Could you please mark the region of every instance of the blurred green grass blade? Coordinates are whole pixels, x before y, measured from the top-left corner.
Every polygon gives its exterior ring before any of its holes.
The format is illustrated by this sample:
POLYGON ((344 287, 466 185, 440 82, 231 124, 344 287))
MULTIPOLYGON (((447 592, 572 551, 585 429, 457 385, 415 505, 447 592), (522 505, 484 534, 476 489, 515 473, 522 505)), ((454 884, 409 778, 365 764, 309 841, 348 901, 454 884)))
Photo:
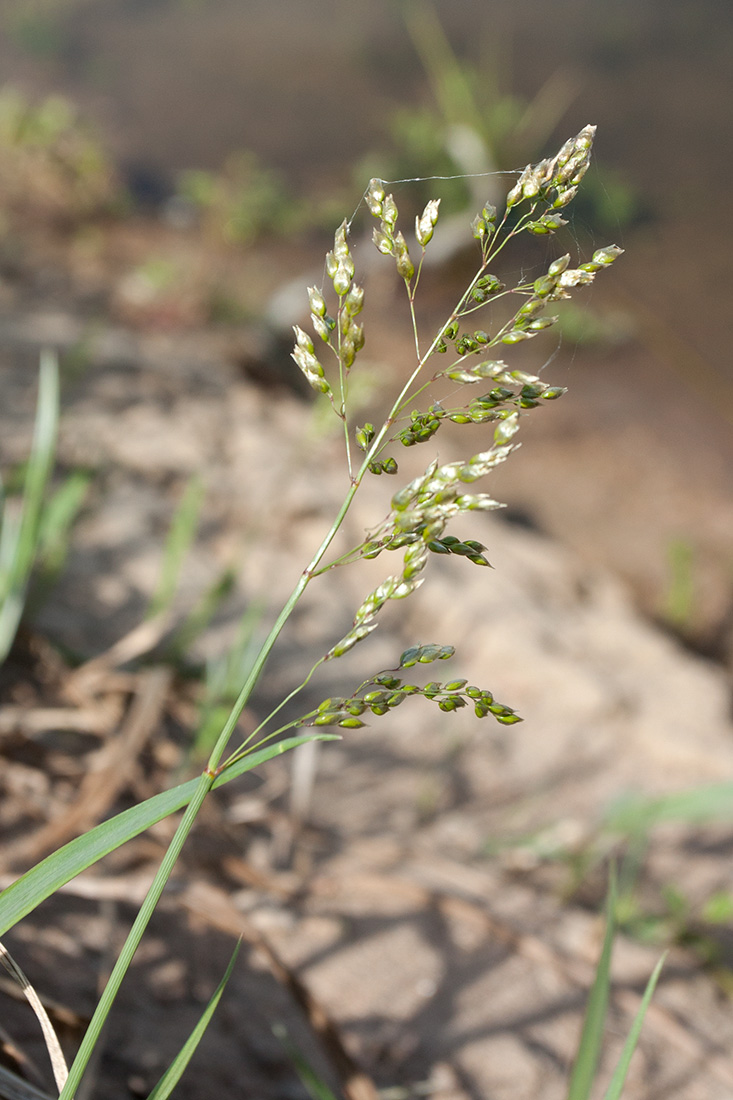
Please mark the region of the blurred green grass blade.
MULTIPOLYGON (((198 788, 200 776, 126 810, 65 845, 36 865, 0 894, 0 936, 66 883, 100 859, 162 819, 186 806, 198 788)), ((245 756, 219 775, 213 785, 214 789, 277 756, 310 740, 337 740, 338 735, 310 734, 285 739, 245 756)))
POLYGON ((204 486, 199 477, 195 476, 189 480, 179 505, 174 515, 165 545, 159 581, 148 608, 147 617, 151 618, 170 608, 175 596, 183 563, 195 537, 204 496, 204 486))
POLYGON ((91 483, 91 475, 82 471, 75 471, 64 482, 48 501, 41 518, 39 530, 39 555, 45 570, 54 574, 58 572, 65 561, 68 550, 70 529, 78 514, 91 483))
POLYGON ((662 613, 666 621, 679 629, 683 629, 690 624, 694 610, 695 596, 695 555, 693 545, 686 539, 675 539, 670 544, 667 551, 668 570, 669 574, 668 590, 664 602, 662 613))
POLYGON ((12 580, 13 568, 16 557, 21 528, 20 515, 14 513, 11 506, 7 504, 7 498, 3 497, 3 508, 0 519, 0 607, 4 604, 8 594, 12 580))
POLYGON ((468 70, 455 55, 436 12, 425 4, 412 2, 403 7, 403 16, 406 27, 432 88, 433 94, 447 123, 470 125, 478 135, 482 135, 482 118, 473 93, 468 70))
POLYGON ((666 958, 666 952, 658 962, 648 982, 640 1005, 608 1088, 603 1100, 619 1100, 621 1095, 632 1057, 638 1043, 645 1016, 666 958))
POLYGON ((245 682, 255 662, 259 648, 257 633, 263 621, 265 610, 264 601, 254 601, 247 608, 240 620, 236 638, 227 653, 208 662, 206 672, 204 697, 200 709, 200 718, 190 753, 192 760, 198 760, 209 754, 238 696, 241 684, 245 682))
POLYGON ((180 1079, 203 1036, 205 1032, 232 973, 241 944, 241 939, 235 947, 224 975, 207 1005, 201 1017, 182 1048, 163 1076, 149 1095, 148 1100, 167 1100, 180 1079))
POLYGON ((647 830, 662 822, 704 823, 708 821, 733 819, 733 782, 718 783, 678 792, 655 798, 641 797, 631 797, 624 799, 609 811, 604 823, 606 828, 623 833, 634 833, 647 830))
POLYGON ((184 657, 189 648, 208 626, 224 600, 228 597, 233 590, 236 582, 236 573, 230 568, 225 568, 199 599, 181 625, 175 632, 168 646, 167 652, 173 661, 177 661, 184 657))
POLYGON ((283 1046, 311 1100, 337 1100, 334 1094, 313 1069, 297 1046, 291 1040, 286 1028, 281 1024, 275 1024, 272 1030, 283 1046))
POLYGON ((28 582, 37 553, 39 528, 45 492, 54 461, 59 413, 59 373, 56 359, 52 352, 43 352, 41 358, 37 406, 32 445, 24 482, 21 516, 17 527, 10 520, 10 533, 6 534, 9 517, 9 505, 6 499, 3 504, 2 528, 3 544, 0 556, 5 574, 0 584, 0 664, 7 658, 23 613, 28 582))
POLYGON ((594 1081, 601 1052, 610 990, 610 966, 615 927, 616 890, 615 873, 612 872, 606 904, 606 930, 600 959, 596 971, 594 983, 589 996, 578 1050, 569 1085, 568 1100, 588 1100, 594 1081))

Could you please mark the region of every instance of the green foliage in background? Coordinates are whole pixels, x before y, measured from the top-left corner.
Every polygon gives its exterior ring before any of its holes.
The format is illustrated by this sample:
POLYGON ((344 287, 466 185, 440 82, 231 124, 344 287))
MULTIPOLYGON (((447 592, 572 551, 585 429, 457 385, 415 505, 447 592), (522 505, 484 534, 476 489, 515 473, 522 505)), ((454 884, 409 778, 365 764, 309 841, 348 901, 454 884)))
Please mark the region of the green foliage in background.
POLYGON ((247 244, 260 235, 269 232, 287 232, 294 228, 294 211, 288 216, 289 205, 285 189, 278 174, 262 165, 256 155, 250 151, 241 151, 228 157, 220 171, 215 173, 202 170, 189 170, 181 174, 178 183, 178 194, 199 212, 204 229, 215 238, 231 244, 247 244))
POLYGON ((28 602, 32 580, 46 590, 62 568, 67 553, 70 528, 83 502, 89 483, 89 477, 81 471, 73 473, 52 493, 49 488, 54 463, 59 409, 59 372, 55 358, 48 352, 42 358, 39 379, 39 390, 34 433, 30 456, 23 469, 9 473, 5 485, 0 476, 0 664, 7 658, 28 602))
POLYGON ((111 163, 102 146, 68 100, 58 95, 49 96, 38 103, 34 102, 13 86, 0 87, 0 217, 7 222, 17 218, 49 221, 66 226, 106 213, 118 212, 124 208, 125 198, 111 163))

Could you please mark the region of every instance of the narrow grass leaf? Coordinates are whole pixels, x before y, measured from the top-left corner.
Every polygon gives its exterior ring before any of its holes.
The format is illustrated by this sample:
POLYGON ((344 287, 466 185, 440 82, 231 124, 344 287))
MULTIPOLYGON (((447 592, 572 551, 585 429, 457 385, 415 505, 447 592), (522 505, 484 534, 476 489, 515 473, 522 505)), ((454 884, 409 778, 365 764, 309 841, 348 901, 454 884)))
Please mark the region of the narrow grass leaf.
POLYGON ((209 662, 206 669, 205 691, 201 706, 199 723, 190 753, 192 759, 197 760, 208 756, 236 701, 241 686, 246 680, 253 667, 259 649, 257 633, 264 616, 264 603, 256 601, 250 604, 241 618, 235 640, 228 653, 209 662))
POLYGON ((45 570, 55 573, 62 567, 68 551, 70 529, 83 503, 92 479, 90 475, 82 471, 75 471, 64 482, 49 500, 43 511, 39 528, 39 555, 42 559, 45 570))
POLYGON ((148 1100, 167 1100, 180 1079, 203 1036, 207 1028, 232 973, 241 944, 241 939, 235 947, 224 975, 211 998, 198 1022, 176 1057, 149 1095, 148 1100))
POLYGON ((605 824, 608 829, 625 833, 631 833, 648 829, 663 822, 703 823, 709 821, 733 819, 733 783, 725 782, 698 787, 656 798, 631 797, 618 803, 607 815, 605 824))
POLYGON ((4 501, 2 518, 3 536, 2 557, 5 575, 1 585, 2 599, 0 603, 0 664, 4 661, 10 651, 24 608, 28 582, 37 552, 39 528, 46 488, 54 460, 58 422, 59 396, 58 364, 52 353, 44 352, 41 358, 39 389, 32 447, 24 482, 21 516, 17 528, 12 525, 6 542, 6 526, 9 515, 8 501, 4 501))
POLYGON ((0 608, 4 605, 10 593, 21 530, 20 515, 16 515, 8 503, 8 498, 3 494, 2 511, 0 515, 0 608))
MULTIPOLYGON (((199 785, 199 776, 188 782, 157 795, 111 818, 60 848, 27 872, 0 894, 0 936, 61 887, 100 859, 162 819, 183 808, 189 803, 199 785)), ((338 740, 338 735, 310 734, 282 740, 245 756, 219 775, 213 785, 214 789, 273 758, 310 740, 338 740)))
POLYGON ((148 617, 153 617, 161 612, 170 608, 175 596, 183 563, 195 537, 204 495, 204 488, 200 479, 195 476, 189 480, 180 503, 175 513, 165 545, 159 581, 148 608, 148 617))
POLYGON ((283 1046, 311 1100, 338 1100, 327 1085, 318 1075, 296 1045, 291 1040, 286 1028, 281 1024, 275 1024, 272 1030, 283 1046))
POLYGON ((645 1016, 666 958, 666 952, 658 962, 648 982, 640 1005, 608 1088, 603 1100, 619 1100, 621 1095, 632 1057, 638 1043, 645 1016))
POLYGON ((168 658, 175 662, 180 661, 193 643, 206 629, 224 601, 234 590, 236 582, 236 574, 232 568, 226 567, 200 597, 181 624, 175 631, 167 647, 168 658))
POLYGON ((615 874, 612 874, 606 903, 606 932, 593 986, 588 1001, 579 1046, 569 1085, 568 1100, 588 1100, 595 1077, 601 1051, 610 990, 610 966, 615 927, 616 888, 615 874))

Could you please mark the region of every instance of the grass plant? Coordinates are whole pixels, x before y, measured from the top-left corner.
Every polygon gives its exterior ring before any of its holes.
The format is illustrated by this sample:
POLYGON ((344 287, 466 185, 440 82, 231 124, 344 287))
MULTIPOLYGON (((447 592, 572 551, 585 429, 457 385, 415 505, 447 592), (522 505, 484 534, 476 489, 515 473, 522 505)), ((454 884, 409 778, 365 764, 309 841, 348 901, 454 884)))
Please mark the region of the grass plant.
MULTIPOLYGON (((350 222, 341 223, 326 259, 324 286, 307 288, 313 335, 296 325, 293 360, 336 419, 343 437, 347 487, 342 503, 261 645, 239 662, 244 676, 229 712, 218 727, 200 776, 132 807, 68 843, 27 872, 0 895, 0 935, 75 876, 158 821, 183 809, 183 815, 113 968, 60 1093, 60 1100, 75 1098, 121 984, 205 800, 217 788, 282 753, 309 741, 337 739, 417 698, 447 713, 471 707, 478 719, 492 718, 506 727, 522 721, 511 705, 498 701, 491 690, 454 675, 425 682, 423 673, 454 656, 452 644, 418 642, 408 647, 389 668, 363 673, 358 685, 284 720, 320 670, 364 642, 379 625, 382 610, 391 602, 405 599, 423 585, 432 555, 461 559, 469 566, 487 567, 486 547, 463 530, 473 514, 500 508, 498 501, 475 486, 513 453, 523 416, 560 398, 565 390, 506 362, 515 345, 533 338, 556 323, 550 307, 587 285, 623 251, 613 244, 596 250, 590 260, 573 265, 570 254, 552 256, 545 245, 565 223, 563 212, 573 200, 589 165, 595 127, 586 126, 551 158, 527 166, 519 175, 501 211, 487 203, 471 223, 478 259, 471 280, 436 328, 425 335, 417 321, 416 300, 425 255, 439 221, 439 200, 431 199, 416 219, 412 246, 398 226, 398 206, 382 181, 373 178, 364 195, 364 206, 374 221, 373 241, 402 282, 414 340, 414 359, 398 382, 382 424, 355 424, 349 398, 350 382, 366 337, 361 319, 364 295, 349 246, 350 222), (380 557, 396 563, 356 608, 350 627, 315 662, 308 672, 242 741, 233 740, 239 720, 284 629, 307 588, 325 583, 332 570, 380 557), (401 448, 423 447, 428 453, 423 472, 392 491, 386 510, 356 546, 343 550, 335 541, 365 478, 397 479, 401 448), (520 238, 540 237, 543 256, 539 273, 506 286, 498 273, 504 253, 520 238), (458 461, 442 462, 433 452, 433 438, 448 423, 485 432, 483 448, 458 461), (435 383, 452 392, 451 404, 443 404, 430 395, 435 383)), ((608 989, 609 946, 599 967, 598 991, 592 999, 593 1023, 581 1046, 586 1068, 577 1072, 570 1094, 574 1100, 587 1096, 595 1071, 608 989)), ((223 989, 222 984, 187 1044, 150 1097, 158 1099, 171 1093, 223 989)), ((196 489, 192 487, 169 548, 173 572, 195 524, 196 489)), ((155 600, 166 604, 170 585, 155 600)), ((525 249, 519 270, 527 271, 525 249)), ((230 691, 231 667, 223 695, 230 691)))
POLYGON ((20 469, 10 472, 4 481, 0 476, 0 665, 7 659, 22 619, 30 606, 40 602, 61 571, 68 552, 72 525, 84 501, 91 478, 84 470, 74 470, 52 491, 51 482, 55 460, 59 413, 59 365, 53 353, 46 351, 41 357, 33 439, 28 460, 20 469))
MULTIPOLYGON (((25 606, 32 572, 41 554, 45 527, 47 543, 57 541, 49 536, 49 515, 44 513, 49 482, 54 462, 58 422, 59 394, 58 366, 53 356, 47 353, 42 357, 39 380, 39 390, 33 440, 30 454, 22 479, 20 493, 14 493, 0 481, 0 665, 6 659, 14 640, 25 606)), ((58 523, 50 526, 58 533, 58 523)))

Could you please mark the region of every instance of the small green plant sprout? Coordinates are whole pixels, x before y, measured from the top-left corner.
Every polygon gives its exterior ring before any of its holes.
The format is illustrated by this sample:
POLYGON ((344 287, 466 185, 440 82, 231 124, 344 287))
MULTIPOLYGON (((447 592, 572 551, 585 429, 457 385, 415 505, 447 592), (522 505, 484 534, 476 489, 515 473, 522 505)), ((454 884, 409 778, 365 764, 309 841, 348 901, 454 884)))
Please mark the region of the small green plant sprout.
MULTIPOLYGON (((577 1052, 569 1082, 567 1100, 587 1100, 595 1090, 610 996, 611 983, 610 976, 612 950, 615 936, 617 903, 615 874, 612 870, 606 904, 606 929, 600 957, 596 969, 594 982, 589 995, 577 1052)), ((652 972, 608 1086, 604 1094, 604 1100, 620 1100, 632 1058, 637 1046, 646 1014, 666 957, 663 954, 652 972)))
POLYGON ((479 567, 490 564, 483 543, 448 528, 501 505, 475 485, 510 457, 523 417, 560 397, 565 390, 506 362, 514 347, 556 323, 548 307, 587 285, 623 251, 613 244, 597 250, 589 261, 573 265, 569 254, 549 260, 536 278, 506 285, 498 273, 503 252, 519 237, 540 237, 544 254, 588 168, 595 128, 587 125, 552 157, 523 169, 501 212, 487 202, 472 223, 478 256, 475 272, 453 306, 429 334, 422 333, 414 307, 425 256, 439 218, 439 200, 431 199, 414 223, 414 245, 400 226, 397 204, 382 180, 371 180, 363 199, 374 222, 374 244, 404 282, 415 353, 381 424, 356 425, 349 400, 349 384, 366 339, 361 315, 365 297, 349 246, 349 222, 341 223, 327 257, 325 286, 308 288, 313 335, 296 326, 293 359, 311 386, 329 402, 343 433, 347 482, 342 504, 259 648, 247 659, 244 680, 198 778, 132 807, 54 852, 0 895, 0 935, 78 873, 159 820, 181 809, 185 810, 109 978, 59 1097, 73 1099, 122 981, 208 793, 273 757, 312 740, 332 740, 363 726, 368 718, 385 716, 415 696, 447 713, 471 707, 479 718, 491 716, 507 727, 521 721, 511 706, 496 701, 492 692, 456 677, 416 684, 412 671, 453 657, 453 646, 436 643, 410 645, 391 669, 367 676, 352 693, 329 699, 280 725, 275 719, 304 691, 320 668, 357 647, 376 630, 385 605, 408 597, 424 584, 431 555, 463 559, 479 567), (399 561, 360 603, 347 630, 316 661, 304 677, 239 744, 229 745, 274 647, 306 590, 318 577, 321 584, 332 569, 383 555, 399 561), (458 461, 442 462, 431 453, 422 472, 394 491, 385 514, 354 548, 328 556, 364 479, 371 475, 398 477, 400 448, 430 445, 445 422, 490 433, 479 450, 458 461), (460 396, 455 405, 446 408, 429 394, 436 382, 460 396))
POLYGON ((46 351, 41 358, 38 394, 32 446, 21 477, 8 477, 6 485, 0 476, 0 665, 5 661, 10 651, 23 615, 27 611, 32 582, 43 587, 53 581, 63 565, 68 547, 70 529, 88 488, 88 477, 82 472, 73 473, 52 493, 49 488, 55 459, 59 406, 59 376, 58 365, 52 353, 46 351))

